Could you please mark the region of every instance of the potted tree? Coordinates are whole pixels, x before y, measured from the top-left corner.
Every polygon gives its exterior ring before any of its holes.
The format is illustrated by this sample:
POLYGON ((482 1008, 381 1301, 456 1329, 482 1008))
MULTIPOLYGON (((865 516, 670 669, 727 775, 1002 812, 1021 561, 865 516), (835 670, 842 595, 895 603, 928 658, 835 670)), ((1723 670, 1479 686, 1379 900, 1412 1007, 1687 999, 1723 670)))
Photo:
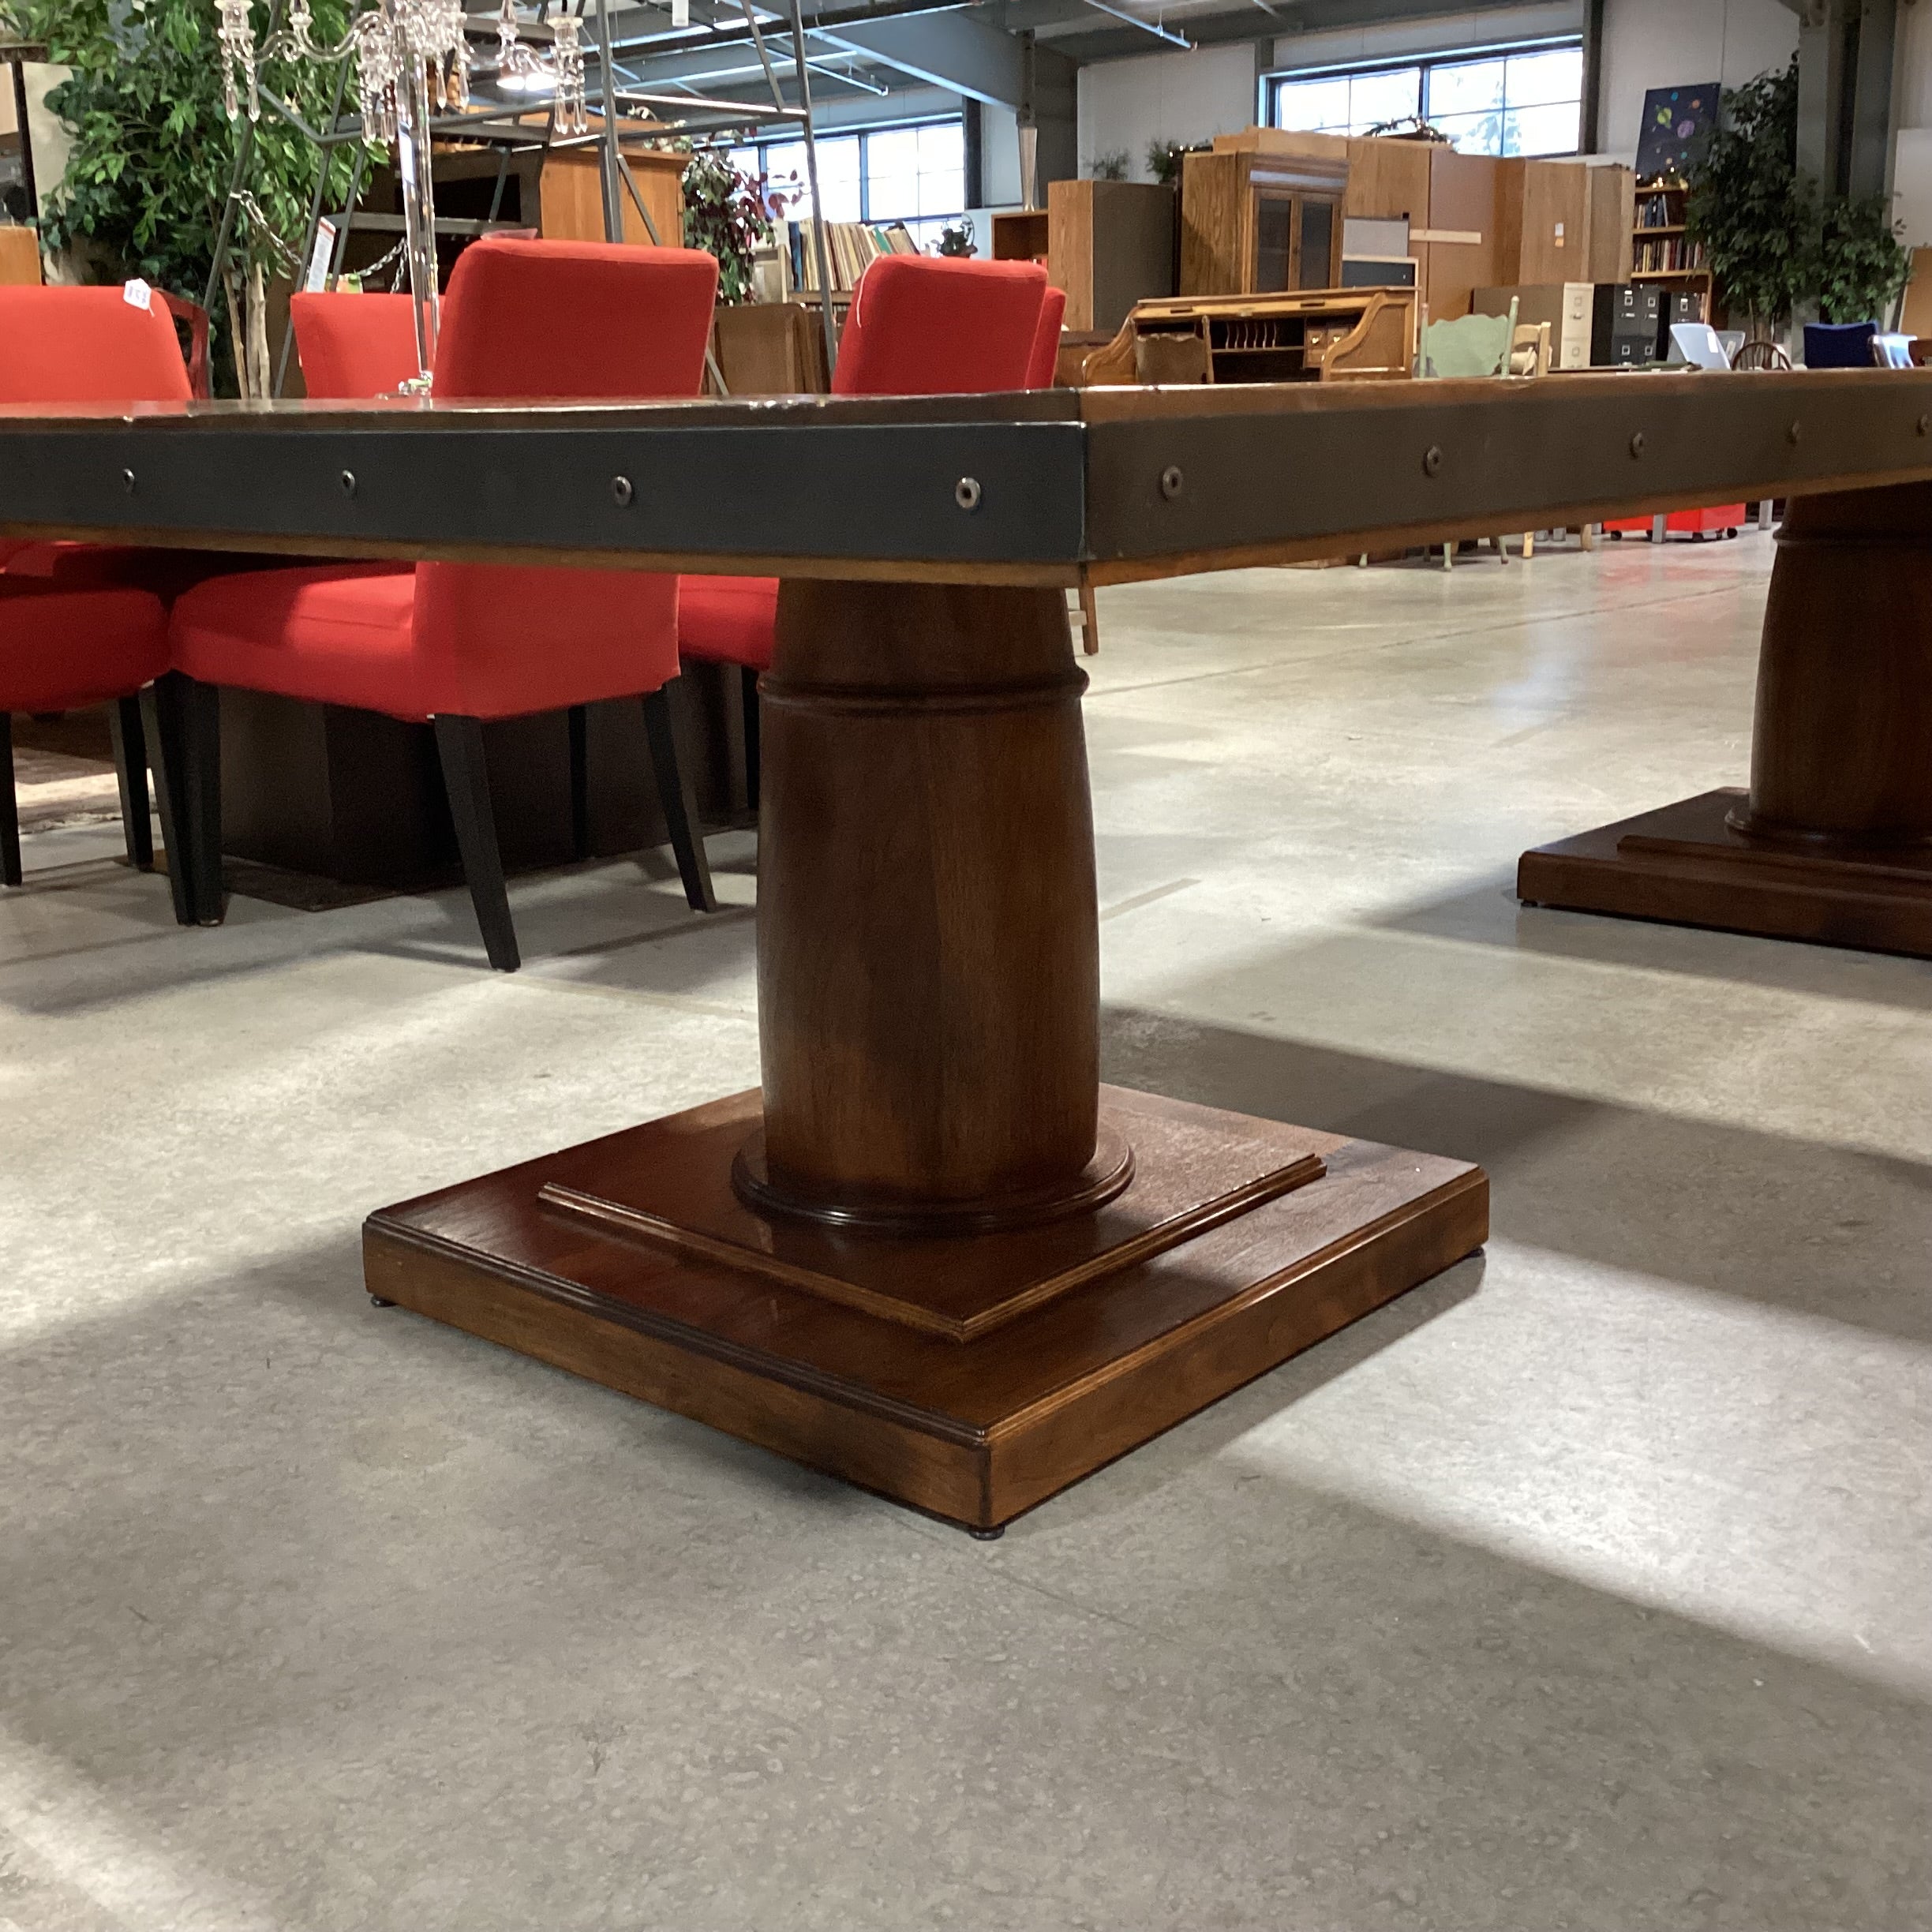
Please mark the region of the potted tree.
POLYGON ((1823 193, 1797 164, 1798 67, 1795 58, 1783 72, 1767 73, 1723 94, 1720 121, 1705 139, 1690 166, 1685 219, 1691 239, 1702 242, 1720 297, 1754 341, 1769 341, 1788 326, 1799 301, 1814 299, 1824 319, 1837 322, 1880 318, 1909 275, 1909 256, 1896 237, 1887 196, 1855 198, 1823 193))
POLYGON ((1721 115, 1690 165, 1684 220, 1690 238, 1702 244, 1720 299, 1735 316, 1742 316, 1751 341, 1769 341, 1788 326, 1806 279, 1805 247, 1812 197, 1796 168, 1798 78, 1795 59, 1784 73, 1764 74, 1723 94, 1721 115))

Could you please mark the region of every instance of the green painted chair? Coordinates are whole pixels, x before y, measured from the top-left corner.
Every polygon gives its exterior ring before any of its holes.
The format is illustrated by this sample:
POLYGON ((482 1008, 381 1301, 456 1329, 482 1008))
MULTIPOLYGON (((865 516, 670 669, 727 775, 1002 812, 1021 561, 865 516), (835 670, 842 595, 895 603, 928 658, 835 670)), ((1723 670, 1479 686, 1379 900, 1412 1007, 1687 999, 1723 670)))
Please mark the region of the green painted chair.
MULTIPOLYGON (((1430 324, 1422 331, 1419 371, 1422 376, 1448 379, 1507 376, 1515 336, 1518 301, 1512 298, 1507 315, 1473 315, 1430 324)), ((1490 538, 1500 560, 1507 561, 1502 536, 1490 538)), ((1453 566, 1454 545, 1443 545, 1443 567, 1453 566)), ((1523 547, 1526 560, 1530 554, 1531 539, 1526 534, 1523 547)))
POLYGON ((1505 374, 1516 327, 1517 301, 1512 298, 1507 315, 1472 315, 1449 320, 1432 322, 1424 329, 1421 339, 1421 374, 1427 378, 1485 378, 1505 374))

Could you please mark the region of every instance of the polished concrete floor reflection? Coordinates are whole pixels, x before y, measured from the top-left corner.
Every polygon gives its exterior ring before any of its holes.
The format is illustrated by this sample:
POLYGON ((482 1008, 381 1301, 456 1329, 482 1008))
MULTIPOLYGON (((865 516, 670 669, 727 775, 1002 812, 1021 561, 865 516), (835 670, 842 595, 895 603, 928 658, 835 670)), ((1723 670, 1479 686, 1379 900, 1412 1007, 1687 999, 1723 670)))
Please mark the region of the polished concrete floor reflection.
POLYGON ((1108 1074, 1182 1096, 1481 1159, 1495 1178, 1495 1239, 1478 1256, 981 1544, 714 1434, 363 1298, 357 1224, 369 1207, 755 1081, 751 839, 717 840, 725 913, 691 918, 660 856, 519 884, 525 972, 489 975, 458 894, 309 915, 238 900, 222 930, 177 931, 163 884, 114 866, 110 828, 30 837, 30 886, 0 903, 0 1927, 72 1932, 965 1930, 968 1932, 1906 1932, 1932 1924, 1932 1587, 1925 1495, 1932 1340, 1932 965, 1520 908, 1508 889, 1520 848, 1743 776, 1769 539, 1737 542, 1542 553, 1530 564, 1254 572, 1106 593, 1088 717, 1099 846, 1108 1074))

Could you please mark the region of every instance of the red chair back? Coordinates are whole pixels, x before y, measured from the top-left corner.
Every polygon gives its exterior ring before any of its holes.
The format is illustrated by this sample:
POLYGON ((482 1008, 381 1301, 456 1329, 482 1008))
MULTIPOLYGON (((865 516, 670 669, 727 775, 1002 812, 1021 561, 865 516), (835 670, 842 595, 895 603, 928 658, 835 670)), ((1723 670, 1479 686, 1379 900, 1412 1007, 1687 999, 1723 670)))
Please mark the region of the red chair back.
POLYGON ((1050 286, 1046 290, 1030 358, 1026 387, 1032 390, 1054 387, 1067 297, 1064 290, 1050 286))
MULTIPOLYGON (((699 394, 718 277, 716 259, 699 251, 504 238, 480 240, 459 256, 444 302, 433 390, 438 398, 670 399, 699 394)), ((651 691, 677 673, 676 578, 621 571, 425 564, 417 566, 415 605, 418 648, 443 661, 434 683, 458 694, 444 708, 493 717, 651 691)))
POLYGON ((129 301, 122 287, 0 286, 0 403, 55 403, 186 402, 192 396, 189 375, 173 318, 164 305, 150 295, 145 305, 129 301))
POLYGON ((832 391, 842 395, 962 394, 1014 391, 1026 388, 1046 286, 1046 271, 1035 264, 891 255, 874 260, 860 280, 841 344, 832 391))
POLYGON ((307 394, 318 399, 357 399, 393 394, 418 371, 412 298, 403 294, 303 293, 292 295, 290 305, 307 394))
POLYGON ((718 273, 716 259, 700 250, 492 237, 473 244, 459 256, 445 298, 433 388, 437 396, 465 399, 666 399, 697 395, 702 385, 718 273))

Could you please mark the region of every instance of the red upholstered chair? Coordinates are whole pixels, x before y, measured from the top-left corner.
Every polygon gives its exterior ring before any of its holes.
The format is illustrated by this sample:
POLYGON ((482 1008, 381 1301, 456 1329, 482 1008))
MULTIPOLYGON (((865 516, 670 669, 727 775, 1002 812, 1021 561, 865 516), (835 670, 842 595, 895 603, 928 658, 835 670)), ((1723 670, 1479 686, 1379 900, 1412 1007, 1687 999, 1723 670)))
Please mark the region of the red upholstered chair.
MULTIPOLYGON (((1054 386, 1066 301, 1065 291, 1050 286, 1046 291, 1029 365, 1027 388, 1043 390, 1054 386)), ((1096 608, 1093 588, 1084 573, 1077 592, 1077 608, 1084 653, 1095 654, 1099 648, 1096 608)))
MULTIPOLYGON (((201 585, 178 601, 170 627, 180 734, 199 917, 221 915, 216 687, 224 684, 369 710, 432 724, 466 876, 492 965, 512 971, 519 963, 492 811, 483 748, 483 721, 642 695, 659 790, 687 898, 695 910, 713 906, 687 777, 679 769, 665 687, 676 676, 676 580, 669 575, 426 563, 400 572, 392 566, 323 566, 229 576, 201 585)), ((550 395, 631 399, 695 395, 699 391, 718 271, 713 257, 695 251, 492 238, 475 243, 460 256, 445 299, 434 393, 460 398, 527 395, 536 370, 550 395), (568 352, 533 361, 533 349, 562 327, 570 335, 568 352)))
MULTIPOLYGON (((21 879, 8 713, 47 713, 114 701, 110 717, 128 857, 140 870, 153 863, 147 780, 148 739, 138 693, 167 668, 165 613, 156 590, 164 590, 196 574, 192 555, 28 539, 0 542, 0 874, 9 885, 21 879)), ((190 400, 193 388, 172 313, 158 293, 133 301, 123 287, 0 286, 0 403, 174 402, 190 400)), ((170 863, 178 917, 189 915, 183 868, 170 863)))
POLYGON ((12 713, 40 713, 116 701, 110 718, 128 857, 138 870, 152 868, 152 849, 140 691, 167 668, 167 620, 160 599, 138 588, 73 589, 0 576, 0 884, 18 886, 23 879, 12 751, 12 713))
POLYGON ((1066 303, 1065 291, 1050 286, 1045 291, 1028 366, 1026 387, 1030 389, 1044 389, 1054 387, 1066 303))
POLYGON ((316 399, 353 399, 392 394, 418 373, 413 299, 405 294, 296 293, 289 305, 308 395, 316 399))
MULTIPOLYGON (((1045 270, 1034 264, 891 255, 875 260, 861 278, 841 339, 832 387, 837 395, 938 395, 996 392, 1028 388, 1047 290, 1045 270)), ((739 665, 744 672, 747 780, 753 803, 758 796, 757 676, 771 665, 777 587, 776 578, 693 575, 680 579, 680 650, 685 657, 739 665)))
MULTIPOLYGON (((189 376, 173 318, 164 304, 151 294, 145 305, 129 300, 122 287, 0 286, 0 403, 74 403, 188 401, 191 395, 189 376)), ((68 543, 0 538, 0 570, 9 575, 95 582, 115 575, 137 552, 68 543)))
POLYGON ((841 343, 832 392, 841 395, 965 394, 1014 391, 1026 387, 1046 287, 1046 271, 1035 264, 892 255, 875 260, 860 279, 841 343))

